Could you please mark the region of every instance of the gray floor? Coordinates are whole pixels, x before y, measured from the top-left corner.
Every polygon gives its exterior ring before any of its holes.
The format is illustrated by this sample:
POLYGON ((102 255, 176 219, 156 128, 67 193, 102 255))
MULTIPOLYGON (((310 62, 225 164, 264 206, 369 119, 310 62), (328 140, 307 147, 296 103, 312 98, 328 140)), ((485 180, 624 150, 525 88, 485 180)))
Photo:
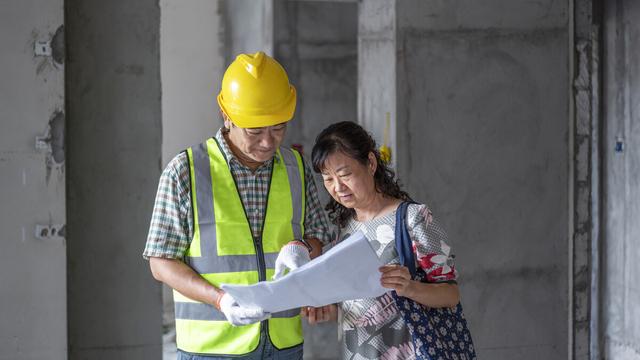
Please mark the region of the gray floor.
POLYGON ((175 335, 175 329, 171 329, 171 330, 163 335, 163 360, 175 360, 177 354, 176 350, 175 335))

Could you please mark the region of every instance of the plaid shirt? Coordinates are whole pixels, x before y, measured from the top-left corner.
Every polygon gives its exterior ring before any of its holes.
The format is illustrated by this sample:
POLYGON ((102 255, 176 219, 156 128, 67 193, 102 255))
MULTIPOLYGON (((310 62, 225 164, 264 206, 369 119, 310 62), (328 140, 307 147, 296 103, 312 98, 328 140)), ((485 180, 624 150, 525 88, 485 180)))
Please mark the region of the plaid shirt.
MULTIPOLYGON (((156 257, 182 259, 190 244, 193 234, 193 222, 191 214, 191 193, 189 164, 186 152, 181 152, 167 165, 160 178, 146 245, 143 254, 143 258, 156 257)), ((245 208, 254 237, 259 237, 266 210, 266 203, 273 161, 280 161, 276 156, 262 165, 254 172, 240 163, 230 150, 220 129, 215 136, 221 145, 222 150, 229 162, 230 170, 236 181, 241 200, 245 208)), ((326 245, 331 239, 325 214, 322 209, 318 198, 317 189, 310 169, 305 161, 305 178, 306 204, 304 224, 305 229, 304 238, 316 238, 326 245)))

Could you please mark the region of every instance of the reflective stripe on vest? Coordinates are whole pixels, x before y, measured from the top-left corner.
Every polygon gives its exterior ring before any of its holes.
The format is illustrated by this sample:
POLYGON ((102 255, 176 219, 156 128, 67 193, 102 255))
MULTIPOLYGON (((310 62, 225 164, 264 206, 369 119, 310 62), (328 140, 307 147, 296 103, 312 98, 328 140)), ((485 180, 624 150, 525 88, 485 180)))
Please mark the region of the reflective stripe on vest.
MULTIPOLYGON (((250 284, 269 279, 273 276, 275 260, 282 245, 295 238, 302 238, 305 201, 304 167, 300 156, 296 151, 280 148, 273 163, 265 217, 261 236, 254 240, 244 208, 226 159, 215 139, 210 139, 203 144, 187 149, 190 166, 191 182, 192 210, 194 221, 194 234, 184 261, 210 283, 218 286, 222 283, 241 284, 250 284)), ((223 314, 210 305, 194 301, 174 291, 177 344, 178 348, 191 353, 240 355, 250 352, 256 348, 259 342, 261 323, 235 327, 227 322, 223 314)), ((302 332, 298 308, 273 314, 268 321, 269 336, 274 346, 281 349, 291 347, 302 343, 302 332)))

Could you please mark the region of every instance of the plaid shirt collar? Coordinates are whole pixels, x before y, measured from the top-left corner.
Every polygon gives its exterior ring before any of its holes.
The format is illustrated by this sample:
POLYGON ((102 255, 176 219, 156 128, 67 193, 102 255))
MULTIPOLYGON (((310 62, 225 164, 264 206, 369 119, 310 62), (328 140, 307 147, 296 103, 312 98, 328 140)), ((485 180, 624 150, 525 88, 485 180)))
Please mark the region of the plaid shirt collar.
MULTIPOLYGON (((228 146, 227 141, 222 131, 223 128, 221 128, 216 132, 215 137, 221 146, 223 153, 228 160, 228 163, 231 168, 239 167, 248 171, 250 171, 250 169, 241 163, 233 153, 228 146)), ((273 160, 275 159, 276 163, 279 163, 280 157, 275 153, 273 157, 264 163, 256 169, 256 173, 270 168, 273 160)))

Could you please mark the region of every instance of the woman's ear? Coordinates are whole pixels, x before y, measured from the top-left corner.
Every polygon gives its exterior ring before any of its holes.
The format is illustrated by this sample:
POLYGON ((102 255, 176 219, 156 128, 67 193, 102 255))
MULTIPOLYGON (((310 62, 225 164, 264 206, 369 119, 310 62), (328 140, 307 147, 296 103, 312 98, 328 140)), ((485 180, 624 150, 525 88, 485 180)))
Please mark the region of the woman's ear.
POLYGON ((377 160, 375 155, 373 152, 369 152, 368 158, 369 162, 369 166, 368 167, 371 174, 373 175, 377 169, 377 160))

